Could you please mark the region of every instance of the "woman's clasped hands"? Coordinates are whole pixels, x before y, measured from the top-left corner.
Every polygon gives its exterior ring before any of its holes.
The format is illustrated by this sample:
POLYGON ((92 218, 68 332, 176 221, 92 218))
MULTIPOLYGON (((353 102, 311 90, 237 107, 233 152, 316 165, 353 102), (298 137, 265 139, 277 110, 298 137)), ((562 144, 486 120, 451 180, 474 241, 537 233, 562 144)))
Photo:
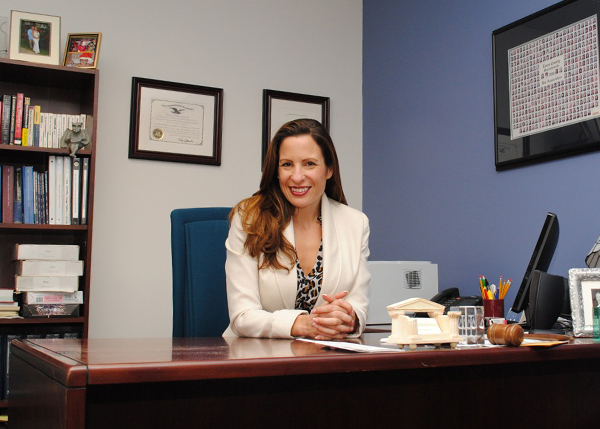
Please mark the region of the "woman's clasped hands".
POLYGON ((316 307, 307 315, 300 315, 297 319, 292 330, 292 334, 296 336, 303 336, 313 338, 317 340, 343 339, 349 334, 355 332, 358 321, 356 314, 351 304, 344 300, 349 292, 345 291, 332 295, 323 294, 323 298, 326 302, 326 304, 316 307))

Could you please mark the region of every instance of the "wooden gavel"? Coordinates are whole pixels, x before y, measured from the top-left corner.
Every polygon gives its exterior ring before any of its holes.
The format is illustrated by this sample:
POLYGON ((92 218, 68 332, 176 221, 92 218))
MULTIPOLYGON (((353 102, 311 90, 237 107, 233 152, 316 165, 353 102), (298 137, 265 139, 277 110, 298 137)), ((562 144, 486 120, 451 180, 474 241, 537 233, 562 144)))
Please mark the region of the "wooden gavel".
POLYGON ((491 344, 498 345, 503 345, 517 347, 522 343, 525 335, 522 327, 517 324, 493 324, 488 327, 487 336, 491 344))

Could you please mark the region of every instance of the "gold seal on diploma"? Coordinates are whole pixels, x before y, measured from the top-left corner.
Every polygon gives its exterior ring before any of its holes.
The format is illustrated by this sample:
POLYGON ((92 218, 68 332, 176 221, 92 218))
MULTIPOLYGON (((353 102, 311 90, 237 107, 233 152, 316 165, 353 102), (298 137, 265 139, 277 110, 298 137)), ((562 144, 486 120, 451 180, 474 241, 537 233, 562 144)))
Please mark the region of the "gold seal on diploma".
POLYGON ((155 128, 152 132, 152 134, 155 139, 159 139, 159 140, 163 138, 164 134, 163 130, 159 128, 155 128))

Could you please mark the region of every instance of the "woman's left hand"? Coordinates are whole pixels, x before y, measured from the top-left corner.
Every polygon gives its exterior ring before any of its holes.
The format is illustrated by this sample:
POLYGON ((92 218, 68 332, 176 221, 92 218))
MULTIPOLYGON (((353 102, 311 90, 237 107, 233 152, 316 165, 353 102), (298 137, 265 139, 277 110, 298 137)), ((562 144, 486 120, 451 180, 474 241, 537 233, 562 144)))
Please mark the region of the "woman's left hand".
POLYGON ((311 313, 317 316, 313 320, 313 326, 321 333, 314 339, 321 340, 325 340, 335 338, 340 338, 340 333, 343 338, 346 334, 355 332, 357 328, 358 319, 352 305, 343 299, 349 293, 345 291, 334 295, 322 295, 327 304, 314 308, 311 313))

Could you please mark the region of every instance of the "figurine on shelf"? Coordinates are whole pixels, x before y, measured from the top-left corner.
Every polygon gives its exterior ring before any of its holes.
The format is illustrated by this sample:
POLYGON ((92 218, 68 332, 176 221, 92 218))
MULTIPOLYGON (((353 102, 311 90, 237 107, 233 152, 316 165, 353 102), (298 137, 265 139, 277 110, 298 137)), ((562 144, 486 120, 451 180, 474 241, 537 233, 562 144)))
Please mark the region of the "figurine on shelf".
POLYGON ((82 129, 82 122, 74 122, 72 125, 72 129, 66 129, 61 139, 60 146, 69 148, 69 153, 71 157, 75 157, 78 149, 82 147, 86 146, 90 143, 90 139, 89 135, 85 129, 82 129))

